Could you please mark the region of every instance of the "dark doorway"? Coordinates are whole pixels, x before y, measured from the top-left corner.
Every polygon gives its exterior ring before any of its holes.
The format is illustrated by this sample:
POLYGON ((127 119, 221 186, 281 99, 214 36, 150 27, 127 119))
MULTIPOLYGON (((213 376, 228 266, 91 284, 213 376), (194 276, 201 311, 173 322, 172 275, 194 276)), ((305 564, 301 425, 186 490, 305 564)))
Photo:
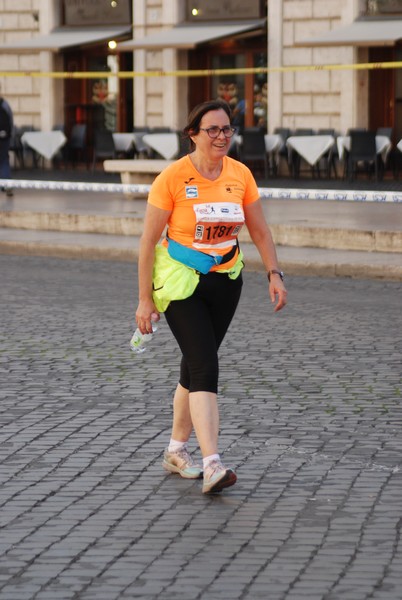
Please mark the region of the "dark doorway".
MULTIPOLYGON (((266 129, 268 125, 266 121, 268 89, 267 74, 262 72, 254 74, 213 74, 207 77, 195 77, 190 79, 189 88, 189 110, 202 101, 217 98, 225 99, 231 106, 232 110, 241 109, 244 113, 240 121, 244 127, 260 126, 266 129)), ((259 67, 267 67, 267 40, 265 35, 259 35, 254 37, 226 40, 218 44, 199 46, 196 50, 189 52, 189 67, 194 70, 213 69, 235 69, 259 67)))
MULTIPOLYGON (((402 76, 402 71, 395 69, 380 69, 374 69, 369 71, 369 128, 374 131, 381 127, 391 127, 393 130, 393 137, 398 137, 398 141, 402 136, 402 118, 398 118, 398 111, 402 115, 402 80, 399 86, 401 89, 399 102, 401 108, 397 108, 398 100, 395 95, 396 87, 396 83, 402 76)), ((395 58, 395 48, 371 48, 369 52, 369 61, 372 63, 391 62, 389 61, 399 60, 395 58)))

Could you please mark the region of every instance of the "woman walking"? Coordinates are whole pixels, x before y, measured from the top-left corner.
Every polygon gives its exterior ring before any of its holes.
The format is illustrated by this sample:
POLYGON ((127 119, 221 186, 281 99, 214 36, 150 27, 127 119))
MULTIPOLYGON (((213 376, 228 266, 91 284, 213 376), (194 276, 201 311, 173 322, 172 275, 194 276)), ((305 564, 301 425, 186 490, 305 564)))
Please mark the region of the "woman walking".
POLYGON ((136 314, 136 320, 141 333, 152 332, 151 316, 154 320, 162 310, 182 352, 180 378, 173 399, 173 425, 170 443, 164 454, 163 468, 187 478, 203 477, 203 493, 214 493, 234 484, 237 478, 234 471, 223 464, 218 449, 219 415, 217 398, 218 386, 218 350, 235 312, 241 294, 243 260, 237 237, 245 223, 260 254, 268 275, 270 298, 277 312, 285 306, 287 294, 271 234, 265 220, 256 183, 249 169, 243 164, 226 156, 235 131, 230 122, 230 107, 222 100, 203 102, 190 113, 184 133, 190 140, 192 152, 165 169, 155 180, 150 190, 139 254, 139 302, 136 314), (194 428, 203 458, 203 466, 196 465, 188 451, 187 443, 194 428), (158 243, 167 224, 167 236, 158 243))

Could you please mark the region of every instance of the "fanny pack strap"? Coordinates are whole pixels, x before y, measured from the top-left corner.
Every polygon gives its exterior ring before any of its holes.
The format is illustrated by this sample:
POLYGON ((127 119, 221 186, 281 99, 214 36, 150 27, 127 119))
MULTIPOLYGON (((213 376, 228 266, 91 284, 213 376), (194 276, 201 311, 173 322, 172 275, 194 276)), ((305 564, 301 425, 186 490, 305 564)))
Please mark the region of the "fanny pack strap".
MULTIPOLYGON (((222 259, 219 264, 221 265, 226 263, 230 261, 236 254, 236 252, 240 249, 238 240, 236 237, 236 243, 228 253, 222 256, 222 259)), ((166 239, 169 243, 169 236, 167 231, 166 235, 166 239)), ((211 256, 213 255, 208 255, 211 256)))
POLYGON ((236 253, 239 248, 239 243, 237 237, 236 239, 236 245, 234 245, 230 251, 227 254, 223 255, 220 265, 224 264, 228 262, 234 257, 236 253))

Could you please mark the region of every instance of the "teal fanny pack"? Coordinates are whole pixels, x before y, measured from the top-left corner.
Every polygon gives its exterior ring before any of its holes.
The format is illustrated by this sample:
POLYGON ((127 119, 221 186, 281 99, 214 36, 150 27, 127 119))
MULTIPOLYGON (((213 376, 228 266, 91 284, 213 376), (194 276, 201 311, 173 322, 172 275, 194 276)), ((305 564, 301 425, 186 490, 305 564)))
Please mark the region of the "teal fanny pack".
POLYGON ((185 246, 169 238, 168 239, 168 252, 170 257, 199 272, 199 273, 208 274, 212 267, 221 264, 223 256, 213 256, 185 246))

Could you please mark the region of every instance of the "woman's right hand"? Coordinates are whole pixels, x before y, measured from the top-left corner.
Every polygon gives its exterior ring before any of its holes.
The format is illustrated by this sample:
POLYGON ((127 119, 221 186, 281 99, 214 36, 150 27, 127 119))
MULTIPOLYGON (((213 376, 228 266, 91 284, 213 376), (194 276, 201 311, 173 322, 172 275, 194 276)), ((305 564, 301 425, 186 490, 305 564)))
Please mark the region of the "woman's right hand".
POLYGON ((140 300, 136 312, 136 322, 138 327, 142 334, 152 333, 152 322, 156 322, 160 320, 160 315, 155 306, 151 298, 150 300, 140 300))

